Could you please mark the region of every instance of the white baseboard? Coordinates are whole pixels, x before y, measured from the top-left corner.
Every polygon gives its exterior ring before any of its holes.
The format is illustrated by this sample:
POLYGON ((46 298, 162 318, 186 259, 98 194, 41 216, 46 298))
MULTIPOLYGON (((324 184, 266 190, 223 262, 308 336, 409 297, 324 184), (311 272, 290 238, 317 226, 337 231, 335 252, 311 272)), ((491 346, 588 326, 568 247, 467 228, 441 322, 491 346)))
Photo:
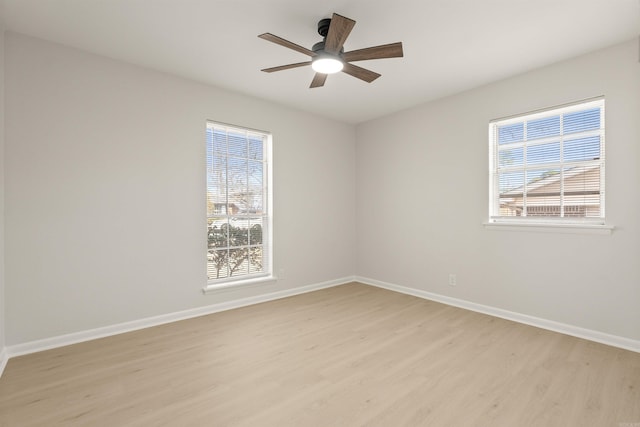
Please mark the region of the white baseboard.
POLYGON ((354 276, 344 278, 254 296, 167 314, 142 319, 68 334, 53 337, 9 346, 1 354, 5 359, 87 341, 178 321, 233 309, 301 294, 348 283, 354 281, 354 276))
POLYGON ((401 286, 364 277, 356 276, 355 281, 365 284, 382 288, 457 307, 521 323, 604 344, 640 353, 640 341, 588 329, 518 313, 437 294, 418 289, 401 286))
POLYGON ((8 358, 8 353, 6 347, 2 347, 0 350, 0 378, 7 364, 9 357, 8 358))
POLYGON ((355 281, 365 284, 394 291, 501 318, 605 344, 640 353, 640 341, 613 335, 539 318, 437 294, 413 288, 406 287, 360 276, 351 276, 338 279, 254 296, 167 314, 49 338, 5 347, 0 350, 0 377, 9 358, 128 332, 210 314, 283 298, 341 285, 355 281))

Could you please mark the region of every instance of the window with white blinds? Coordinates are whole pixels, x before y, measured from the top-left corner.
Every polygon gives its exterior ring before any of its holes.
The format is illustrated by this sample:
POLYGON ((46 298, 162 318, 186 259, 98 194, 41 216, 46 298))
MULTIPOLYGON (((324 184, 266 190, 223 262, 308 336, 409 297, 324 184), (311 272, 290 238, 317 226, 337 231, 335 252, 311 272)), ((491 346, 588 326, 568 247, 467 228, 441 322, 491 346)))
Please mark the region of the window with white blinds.
POLYGON ((583 102, 498 120, 490 121, 490 222, 530 223, 536 222, 568 224, 573 223, 604 224, 605 210, 605 104, 603 98, 583 102))
POLYGON ((206 194, 207 216, 207 273, 209 286, 219 284, 271 275, 271 247, 270 166, 271 136, 267 133, 209 122, 206 131, 206 163, 207 177, 206 194))

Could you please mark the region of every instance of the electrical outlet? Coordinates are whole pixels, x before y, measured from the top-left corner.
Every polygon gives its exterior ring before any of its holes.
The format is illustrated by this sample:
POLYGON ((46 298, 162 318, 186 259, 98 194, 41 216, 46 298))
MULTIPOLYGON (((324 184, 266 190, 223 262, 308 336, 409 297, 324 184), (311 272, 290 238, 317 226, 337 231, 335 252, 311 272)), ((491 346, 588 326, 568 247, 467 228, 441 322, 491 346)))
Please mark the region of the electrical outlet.
POLYGON ((456 274, 449 274, 449 285, 452 286, 456 286, 457 284, 457 279, 456 274))
POLYGON ((285 270, 284 268, 280 268, 278 271, 278 276, 277 278, 281 280, 285 278, 285 270))

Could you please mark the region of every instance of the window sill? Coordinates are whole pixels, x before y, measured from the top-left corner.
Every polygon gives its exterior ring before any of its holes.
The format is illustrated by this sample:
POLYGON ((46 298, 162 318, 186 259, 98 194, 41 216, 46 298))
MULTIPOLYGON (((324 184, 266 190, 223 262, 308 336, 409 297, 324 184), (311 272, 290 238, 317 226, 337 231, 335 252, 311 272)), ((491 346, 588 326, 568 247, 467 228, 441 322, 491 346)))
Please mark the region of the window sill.
POLYGON ((482 223, 486 229, 510 231, 527 231, 534 232, 557 233, 586 234, 594 234, 609 235, 613 233, 614 226, 610 225, 594 224, 563 224, 541 223, 523 223, 501 222, 482 223))
POLYGON ((208 294, 215 293, 228 290, 236 290, 240 288, 247 288, 259 285, 263 285, 266 283, 273 282, 277 281, 277 277, 272 275, 268 276, 254 278, 223 283, 213 284, 209 284, 203 287, 202 291, 204 294, 208 294))

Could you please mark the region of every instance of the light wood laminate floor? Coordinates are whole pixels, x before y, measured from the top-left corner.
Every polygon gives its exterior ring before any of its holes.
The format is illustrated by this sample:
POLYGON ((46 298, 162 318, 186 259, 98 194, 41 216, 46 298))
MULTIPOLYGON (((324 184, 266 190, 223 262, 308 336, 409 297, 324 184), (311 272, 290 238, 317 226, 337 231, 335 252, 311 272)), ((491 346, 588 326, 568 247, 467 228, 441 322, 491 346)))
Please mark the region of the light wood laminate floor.
POLYGON ((0 426, 22 427, 37 426, 234 426, 268 427, 299 426, 509 426, 589 426, 640 427, 640 354, 627 351, 356 283, 11 359, 0 381, 0 426))

